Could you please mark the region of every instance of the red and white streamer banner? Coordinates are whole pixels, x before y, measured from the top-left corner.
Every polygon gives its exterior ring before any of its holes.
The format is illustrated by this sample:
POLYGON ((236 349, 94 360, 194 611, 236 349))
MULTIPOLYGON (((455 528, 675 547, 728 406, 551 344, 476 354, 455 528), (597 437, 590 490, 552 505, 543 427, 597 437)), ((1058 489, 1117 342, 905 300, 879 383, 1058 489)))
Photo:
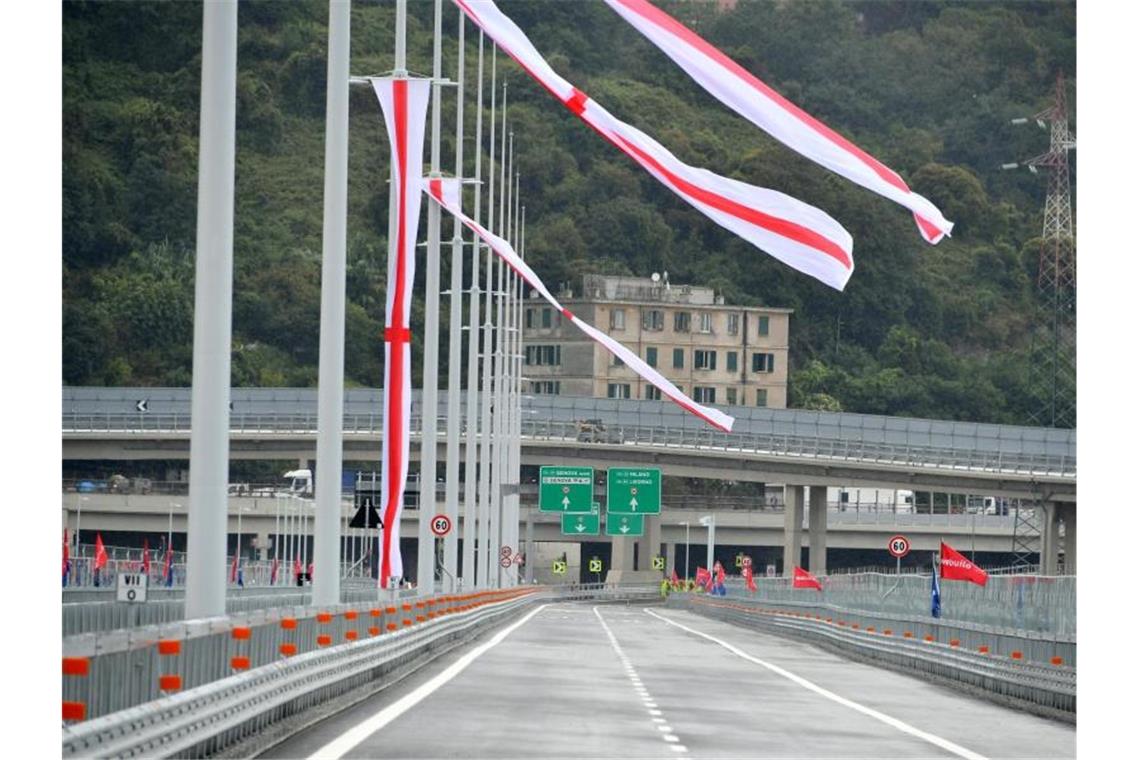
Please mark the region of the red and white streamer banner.
POLYGON ((912 210, 921 235, 934 245, 951 232, 953 226, 929 200, 911 191, 898 174, 793 104, 716 48, 647 0, 604 0, 607 4, 667 55, 713 96, 793 150, 854 182, 912 210))
POLYGON ((560 303, 526 262, 522 260, 507 241, 487 230, 462 212, 460 204, 460 187, 457 179, 424 178, 422 187, 428 195, 486 242, 494 253, 498 256, 565 317, 597 343, 619 358, 638 375, 659 389, 663 394, 683 408, 721 430, 730 431, 734 422, 734 418, 716 409, 700 405, 687 396, 636 354, 619 342, 577 317, 560 303))
POLYGON ((391 192, 395 194, 395 224, 389 243, 385 339, 384 426, 381 461, 382 479, 382 538, 380 584, 385 585, 390 577, 404 575, 399 543, 399 529, 408 470, 411 406, 411 349, 410 317, 415 268, 415 247, 422 196, 418 185, 423 172, 423 150, 430 80, 378 78, 371 81, 383 111, 391 147, 391 192))
POLYGON ((853 271, 852 239, 845 229, 825 212, 777 191, 761 188, 721 176, 707 170, 686 165, 645 133, 618 119, 556 73, 520 29, 489 0, 454 0, 464 13, 524 69, 564 105, 698 211, 788 265, 814 277, 835 288, 842 289, 853 271))

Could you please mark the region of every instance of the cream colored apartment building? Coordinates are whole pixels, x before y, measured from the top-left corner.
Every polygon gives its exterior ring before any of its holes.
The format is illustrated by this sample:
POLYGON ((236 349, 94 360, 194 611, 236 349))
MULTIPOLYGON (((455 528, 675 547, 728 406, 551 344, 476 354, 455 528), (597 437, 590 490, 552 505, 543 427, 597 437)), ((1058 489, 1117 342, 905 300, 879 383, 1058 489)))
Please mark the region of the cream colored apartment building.
MULTIPOLYGON (((671 284, 665 279, 584 275, 581 290, 565 289, 558 297, 571 312, 620 341, 697 402, 722 406, 739 405, 787 408, 788 344, 790 309, 725 305, 710 287, 671 284)), ((572 325, 544 301, 532 296, 525 301, 523 314, 524 388, 530 393, 658 400, 661 393, 572 325)))

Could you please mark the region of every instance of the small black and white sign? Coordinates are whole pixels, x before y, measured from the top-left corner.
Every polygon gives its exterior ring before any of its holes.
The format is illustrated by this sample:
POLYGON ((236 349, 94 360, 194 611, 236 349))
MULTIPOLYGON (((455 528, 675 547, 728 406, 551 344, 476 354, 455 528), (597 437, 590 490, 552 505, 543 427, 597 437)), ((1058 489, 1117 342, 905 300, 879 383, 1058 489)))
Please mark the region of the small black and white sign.
POLYGON ((142 573, 120 573, 117 577, 117 601, 132 603, 146 602, 147 596, 148 577, 142 573))
POLYGON ((147 412, 150 410, 148 409, 149 399, 145 399, 136 400, 136 410, 139 412, 147 412))

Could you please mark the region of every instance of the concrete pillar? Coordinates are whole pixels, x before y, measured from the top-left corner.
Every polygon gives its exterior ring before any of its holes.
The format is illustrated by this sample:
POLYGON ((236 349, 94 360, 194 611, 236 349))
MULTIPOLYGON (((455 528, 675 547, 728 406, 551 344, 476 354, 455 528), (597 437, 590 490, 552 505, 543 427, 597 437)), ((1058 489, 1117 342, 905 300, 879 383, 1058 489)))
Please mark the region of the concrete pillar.
POLYGON ((259 532, 256 537, 255 544, 258 554, 258 560, 263 561, 269 561, 269 552, 272 542, 271 538, 268 532, 259 532))
POLYGON ((1058 512, 1056 502, 1043 502, 1041 510, 1041 547, 1040 556, 1041 574, 1046 575, 1056 575, 1058 568, 1058 553, 1059 549, 1058 534, 1058 512))
POLYGON ((1076 575, 1077 569, 1077 527, 1076 504, 1066 504, 1057 511, 1061 513, 1065 529, 1065 535, 1062 543, 1065 559, 1063 572, 1067 575, 1076 575))
POLYGON ((665 545, 666 570, 665 571, 667 575, 676 570, 679 577, 684 575, 677 567, 678 558, 677 553, 677 544, 670 542, 665 545))
POLYGON ((535 565, 537 561, 536 545, 534 539, 534 508, 527 507, 525 510, 525 518, 526 522, 525 533, 525 550, 524 555, 526 560, 525 581, 528 584, 533 584, 534 578, 535 565))
POLYGON ((661 515, 654 515, 645 517, 645 538, 642 544, 643 548, 639 554, 639 569, 653 571, 652 558, 661 553, 661 515))
POLYGON ((634 562, 633 551, 634 539, 613 537, 611 540, 611 567, 607 570, 618 571, 634 571, 634 562))
POLYGON ((826 535, 827 529, 827 488, 823 486, 811 486, 809 492, 809 571, 818 577, 827 573, 827 563, 826 559, 827 545, 826 535))
POLYGON ((801 554, 804 499, 804 491, 802 486, 794 485, 785 485, 784 501, 785 505, 783 571, 784 577, 791 577, 793 573, 793 567, 799 564, 801 554))

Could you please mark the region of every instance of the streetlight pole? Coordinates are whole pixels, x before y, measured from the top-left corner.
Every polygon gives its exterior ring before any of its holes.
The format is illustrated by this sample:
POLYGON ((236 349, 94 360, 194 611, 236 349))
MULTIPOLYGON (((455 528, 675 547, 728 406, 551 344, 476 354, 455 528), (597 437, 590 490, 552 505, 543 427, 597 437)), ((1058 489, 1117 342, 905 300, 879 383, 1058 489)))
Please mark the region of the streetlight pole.
POLYGON ((684 521, 681 523, 685 528, 685 570, 686 572, 685 577, 686 583, 689 579, 689 550, 690 536, 689 532, 690 526, 690 521, 684 521))
POLYGON ((715 531, 715 515, 707 515, 700 518, 700 523, 708 528, 707 541, 707 568, 711 573, 714 561, 715 531))

